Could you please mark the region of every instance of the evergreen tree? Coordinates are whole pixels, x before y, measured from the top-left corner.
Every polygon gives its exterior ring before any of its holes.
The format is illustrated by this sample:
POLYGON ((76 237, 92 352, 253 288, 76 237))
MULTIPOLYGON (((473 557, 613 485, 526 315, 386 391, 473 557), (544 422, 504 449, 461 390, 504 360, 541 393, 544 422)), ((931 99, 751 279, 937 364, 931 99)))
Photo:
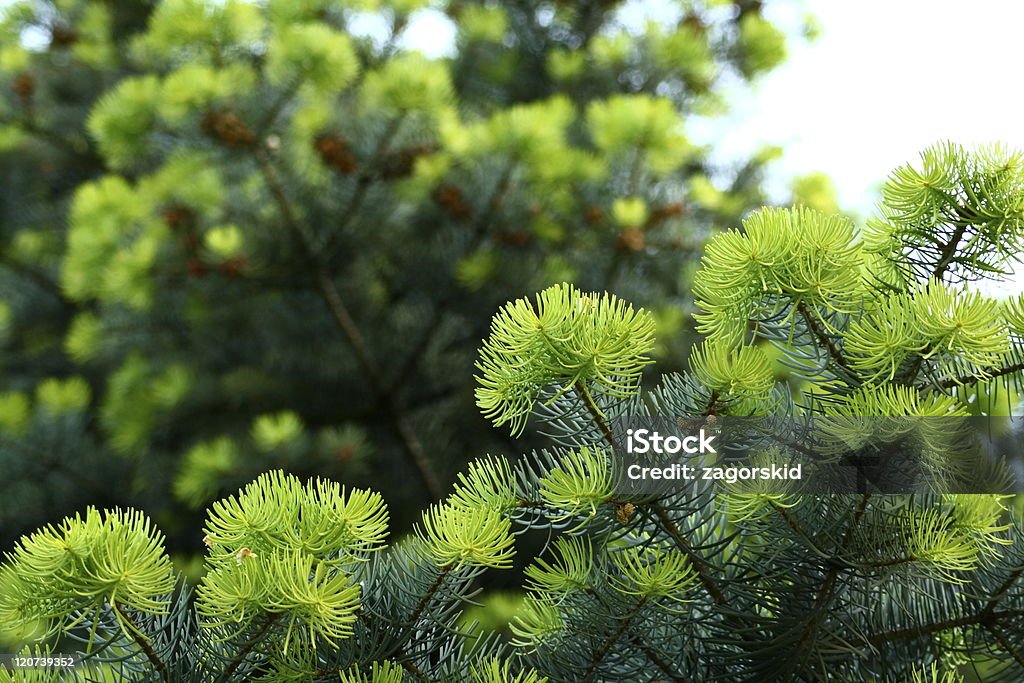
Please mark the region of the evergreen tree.
POLYGON ((0 463, 12 486, 0 498, 0 542, 7 544, 53 515, 94 506, 141 505, 158 517, 177 550, 191 537, 189 514, 270 468, 360 481, 399 471, 388 499, 418 506, 439 494, 468 453, 500 449, 504 441, 472 412, 472 351, 501 302, 563 280, 644 299, 670 330, 660 351, 668 367, 677 367, 690 347, 683 329, 690 269, 704 236, 761 202, 758 177, 769 152, 735 169, 716 169, 685 135, 681 119, 722 110, 722 84, 766 72, 784 58, 785 39, 756 2, 679 2, 677 23, 647 26, 635 37, 616 20, 621 2, 434 2, 458 27, 452 57, 434 60, 401 49, 401 37, 426 1, 167 0, 157 3, 22 0, 5 5, 0 23, 0 230, 0 463), (388 28, 371 36, 357 30, 374 19, 388 28))
MULTIPOLYGON (((1011 496, 948 493, 816 495, 776 488, 678 486, 656 494, 621 495, 614 424, 621 416, 653 414, 697 420, 709 428, 731 418, 768 415, 837 417, 939 417, 946 420, 989 411, 992 395, 1019 387, 1024 369, 1024 297, 996 301, 969 288, 971 280, 1000 277, 1024 241, 1024 156, 995 147, 972 152, 944 143, 925 152, 921 165, 898 168, 887 182, 879 214, 859 230, 848 219, 804 208, 758 210, 737 228, 710 238, 696 276, 697 323, 706 336, 684 374, 669 373, 655 390, 643 392, 640 384, 655 339, 653 315, 609 294, 587 293, 565 283, 509 303, 494 317, 477 362, 478 406, 495 424, 519 434, 535 421, 553 442, 518 459, 488 456, 470 463, 445 500, 426 509, 413 535, 386 548, 388 512, 379 494, 272 471, 209 509, 205 526, 206 570, 192 602, 163 551, 161 533, 139 512, 93 509, 24 538, 0 567, 0 618, 45 633, 61 632, 88 643, 100 674, 137 680, 548 681, 957 681, 971 668, 986 681, 1019 681, 1024 670, 1024 527, 1011 496), (517 548, 517 532, 543 530, 552 540, 525 572, 528 596, 510 626, 510 640, 472 631, 458 616, 476 593, 480 574, 509 568, 517 548), (773 367, 769 344, 794 374, 773 367)), ((937 471, 955 467, 968 452, 940 443, 928 453, 937 471)))

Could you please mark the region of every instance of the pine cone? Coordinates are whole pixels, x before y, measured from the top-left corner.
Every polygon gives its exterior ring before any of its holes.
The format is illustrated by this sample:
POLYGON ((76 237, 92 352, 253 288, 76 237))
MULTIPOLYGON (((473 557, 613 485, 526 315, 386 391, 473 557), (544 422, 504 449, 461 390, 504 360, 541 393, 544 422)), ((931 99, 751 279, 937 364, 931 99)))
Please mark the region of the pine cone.
POLYGON ((202 128, 210 135, 219 139, 228 146, 234 148, 243 148, 252 147, 256 141, 255 135, 236 114, 229 112, 209 112, 202 121, 202 128))
POLYGON ((471 216, 471 210, 464 200, 461 190, 457 187, 452 185, 446 185, 441 187, 435 192, 434 197, 435 201, 446 210, 455 219, 461 221, 467 221, 471 216))
POLYGON ((324 164, 333 168, 343 175, 349 175, 357 169, 358 163, 350 151, 347 140, 343 137, 329 134, 322 134, 315 139, 314 146, 324 164))
POLYGON ((616 245, 617 249, 621 251, 628 251, 637 252, 642 250, 645 246, 645 236, 643 231, 638 228, 630 228, 620 232, 616 245))
POLYGON ((63 26, 53 26, 51 29, 51 39, 50 48, 66 48, 78 41, 79 37, 78 33, 69 27, 63 26))
POLYGON ((14 80, 12 84, 12 89, 17 96, 25 103, 31 100, 36 88, 36 82, 34 77, 28 72, 21 72, 14 80))

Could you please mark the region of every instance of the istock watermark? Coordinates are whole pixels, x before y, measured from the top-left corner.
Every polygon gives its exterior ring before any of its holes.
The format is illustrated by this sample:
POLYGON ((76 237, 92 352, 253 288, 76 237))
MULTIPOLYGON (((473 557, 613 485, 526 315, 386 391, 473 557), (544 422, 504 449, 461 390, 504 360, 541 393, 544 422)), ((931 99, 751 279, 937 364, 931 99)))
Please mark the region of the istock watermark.
POLYGON ((629 496, 714 487, 749 493, 1024 493, 1024 422, 1021 418, 828 416, 815 415, 796 418, 709 416, 623 416, 610 420, 612 471, 618 493, 629 496))
POLYGON ((705 429, 700 429, 699 434, 681 437, 673 435, 665 437, 658 432, 643 428, 634 430, 630 428, 627 432, 626 451, 632 454, 644 454, 651 452, 662 454, 675 454, 682 452, 689 454, 702 453, 717 453, 712 445, 716 436, 706 434, 705 429))

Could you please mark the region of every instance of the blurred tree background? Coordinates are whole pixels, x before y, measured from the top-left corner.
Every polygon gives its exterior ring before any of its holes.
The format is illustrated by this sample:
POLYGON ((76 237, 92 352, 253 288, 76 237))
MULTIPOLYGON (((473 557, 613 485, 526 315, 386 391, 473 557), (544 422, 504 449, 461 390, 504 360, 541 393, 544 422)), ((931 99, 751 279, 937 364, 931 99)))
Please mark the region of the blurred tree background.
MULTIPOLYGON (((6 3, 0 22, 0 467, 0 542, 6 549, 19 535, 89 505, 142 507, 167 531, 171 550, 188 556, 200 547, 194 532, 204 505, 272 467, 369 486, 384 493, 400 529, 444 489, 463 463, 486 452, 524 452, 487 424, 473 405, 473 358, 495 310, 504 302, 561 281, 615 293, 655 312, 660 373, 681 368, 692 343, 689 284, 704 239, 766 201, 759 184, 773 149, 732 168, 719 168, 685 135, 687 118, 725 113, 724 86, 754 80, 783 61, 789 36, 767 19, 760 1, 682 0, 671 7, 676 18, 631 31, 621 21, 621 2, 430 2, 458 27, 452 56, 434 60, 402 48, 402 35, 428 3, 420 0, 60 1, 6 3), (369 17, 388 27, 380 36, 354 30, 369 17)), ((832 202, 826 181, 814 177, 795 190, 811 203, 832 202)))

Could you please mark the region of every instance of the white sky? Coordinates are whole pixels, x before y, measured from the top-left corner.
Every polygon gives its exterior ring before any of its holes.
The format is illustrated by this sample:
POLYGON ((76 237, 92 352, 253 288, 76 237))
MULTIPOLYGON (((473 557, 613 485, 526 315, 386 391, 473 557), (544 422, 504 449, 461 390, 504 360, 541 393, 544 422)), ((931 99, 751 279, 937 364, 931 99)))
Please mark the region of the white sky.
MULTIPOLYGON (((834 180, 842 208, 864 218, 873 212, 881 183, 896 166, 916 161, 922 149, 944 139, 968 145, 998 141, 1024 150, 1024 93, 1020 70, 1024 63, 1024 0, 766 0, 766 15, 794 33, 799 31, 805 11, 815 16, 821 32, 815 42, 791 40, 788 62, 756 83, 753 90, 738 89, 729 93, 733 112, 723 119, 687 122, 687 130, 697 142, 711 144, 719 161, 743 160, 764 144, 778 145, 785 151, 766 183, 772 199, 785 202, 792 177, 821 170, 834 180)), ((452 33, 443 16, 425 16, 421 25, 411 25, 406 45, 437 54, 450 44, 452 33)), ((630 0, 622 20, 640 26, 645 18, 671 15, 669 0, 630 0)), ((1015 290, 1024 292, 1024 267, 1018 267, 1015 290)), ((1015 293, 986 284, 982 288, 992 294, 1015 293)))
POLYGON ((877 200, 876 188, 892 168, 917 158, 922 149, 943 138, 966 144, 1000 141, 1024 149, 1024 99, 1020 75, 1024 2, 1013 0, 973 0, 964 3, 945 0, 806 0, 806 6, 819 20, 823 32, 815 43, 794 45, 787 63, 776 72, 765 76, 752 97, 738 99, 725 136, 718 141, 724 153, 741 153, 766 142, 779 144, 786 150, 775 181, 813 171, 823 171, 835 181, 842 206, 866 215, 877 200))
MULTIPOLYGON (((786 152, 770 181, 770 187, 781 200, 790 177, 816 171, 826 172, 836 184, 843 207, 863 215, 870 212, 877 198, 877 187, 893 168, 917 158, 919 151, 943 138, 966 144, 997 141, 1024 148, 1024 98, 1018 68, 1024 65, 1021 55, 1024 3, 1017 0, 803 0, 766 0, 766 15, 790 30, 799 30, 804 11, 817 18, 822 33, 814 43, 791 40, 790 57, 782 67, 760 79, 753 92, 731 92, 733 114, 710 125, 691 121, 690 132, 701 142, 712 143, 722 159, 742 159, 763 144, 780 144, 786 152)), ((451 45, 453 30, 442 14, 426 11, 411 24, 404 44, 431 54, 444 53, 451 45)), ((644 17, 665 16, 668 0, 630 0, 624 20, 641 25, 644 17)))

